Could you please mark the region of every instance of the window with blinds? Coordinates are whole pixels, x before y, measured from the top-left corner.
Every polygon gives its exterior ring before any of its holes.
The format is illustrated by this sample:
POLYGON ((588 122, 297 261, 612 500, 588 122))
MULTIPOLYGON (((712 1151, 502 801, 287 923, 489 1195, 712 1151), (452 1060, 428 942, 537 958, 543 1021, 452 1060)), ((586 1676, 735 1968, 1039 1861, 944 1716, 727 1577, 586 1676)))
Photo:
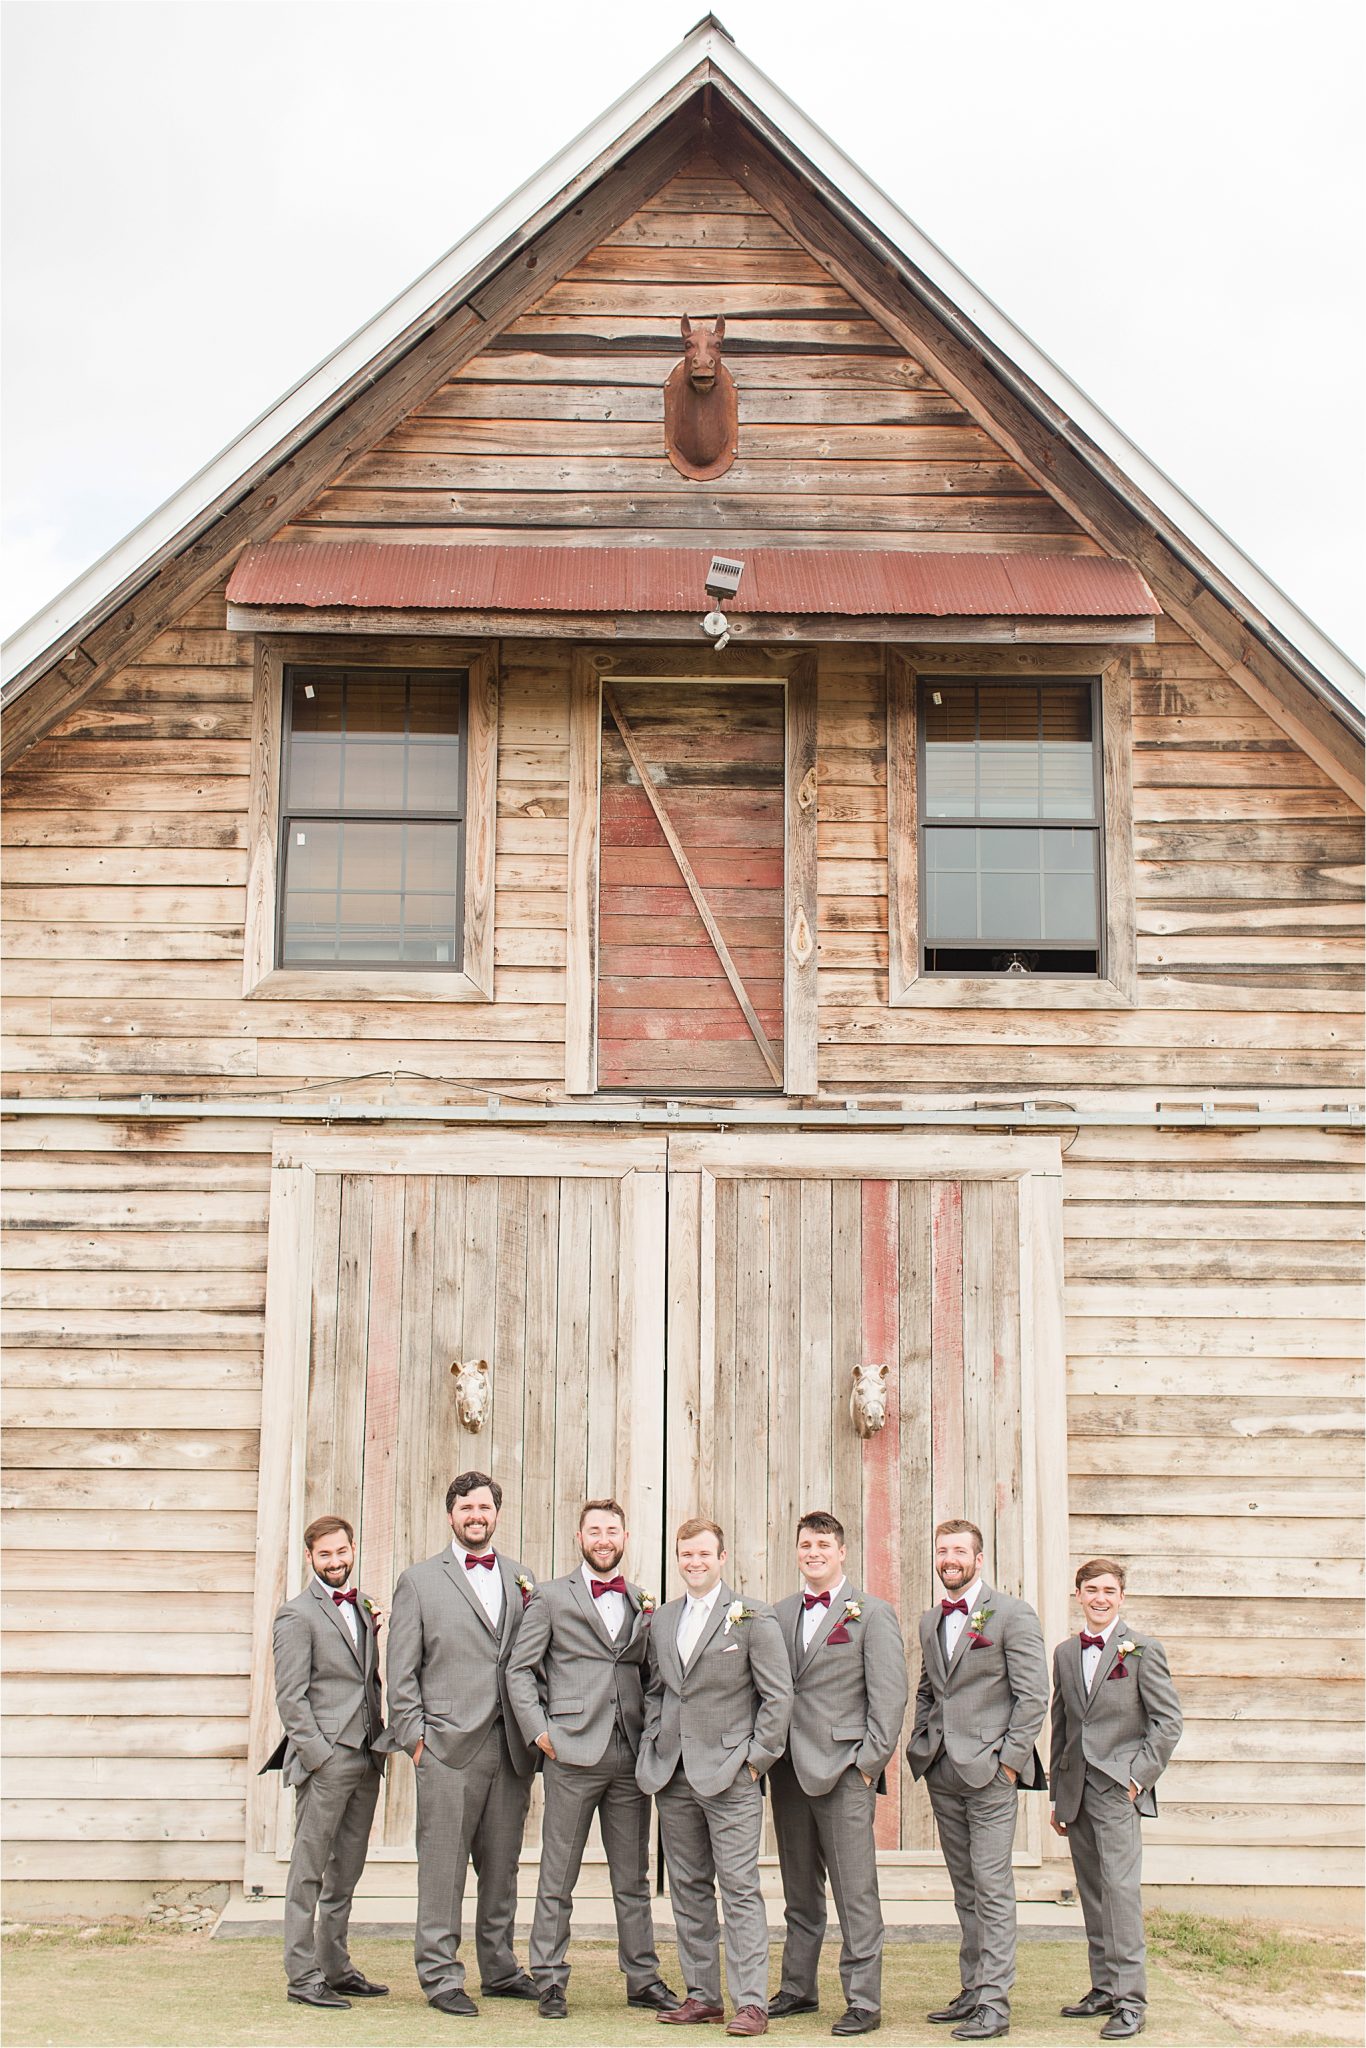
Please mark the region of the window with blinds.
POLYGON ((921 919, 924 972, 960 975, 1025 974, 1096 976, 1102 973, 1103 820, 1098 685, 1089 679, 926 681, 920 683, 919 750, 921 919))
POLYGON ((337 668, 290 668, 285 676, 277 957, 282 967, 460 968, 465 778, 465 671, 337 668))

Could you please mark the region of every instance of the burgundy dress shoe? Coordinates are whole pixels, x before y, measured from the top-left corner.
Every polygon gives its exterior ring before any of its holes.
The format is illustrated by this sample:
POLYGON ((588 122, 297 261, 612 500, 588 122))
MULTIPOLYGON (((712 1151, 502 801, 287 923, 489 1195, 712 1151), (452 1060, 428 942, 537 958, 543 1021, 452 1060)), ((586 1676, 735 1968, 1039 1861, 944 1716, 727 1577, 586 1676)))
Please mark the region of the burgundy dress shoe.
POLYGON ((672 2010, 659 2011, 656 2016, 658 2023, 682 2025, 723 2022, 725 2017, 724 2008, 718 2005, 713 2006, 690 1995, 672 2010))
POLYGON ((768 2031, 768 2017, 764 2008, 754 2004, 747 2004, 738 2008, 726 2029, 728 2035, 747 2037, 762 2035, 768 2031))

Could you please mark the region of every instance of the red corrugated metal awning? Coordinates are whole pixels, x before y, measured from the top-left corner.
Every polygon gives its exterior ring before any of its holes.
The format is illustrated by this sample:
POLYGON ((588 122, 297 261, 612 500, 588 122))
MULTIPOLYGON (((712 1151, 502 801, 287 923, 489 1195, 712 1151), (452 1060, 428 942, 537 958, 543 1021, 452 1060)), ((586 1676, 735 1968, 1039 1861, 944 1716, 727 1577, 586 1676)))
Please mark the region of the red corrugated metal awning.
MULTIPOLYGON (((703 582, 713 551, 693 548, 417 544, 281 541, 246 548, 228 584, 227 599, 238 606, 492 612, 659 614, 699 612, 710 607, 703 582)), ((740 550, 745 567, 738 594, 726 607, 736 614, 851 616, 1134 618, 1159 616, 1161 608, 1136 569, 1126 562, 1090 556, 801 549, 740 550)))

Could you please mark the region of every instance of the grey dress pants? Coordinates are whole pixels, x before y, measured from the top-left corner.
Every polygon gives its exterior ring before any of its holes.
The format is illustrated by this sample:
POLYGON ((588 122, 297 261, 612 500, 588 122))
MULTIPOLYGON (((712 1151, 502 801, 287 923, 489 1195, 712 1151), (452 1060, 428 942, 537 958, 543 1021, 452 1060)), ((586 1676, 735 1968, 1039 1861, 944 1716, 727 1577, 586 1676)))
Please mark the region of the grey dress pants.
POLYGON ((354 1889, 364 1868, 371 1826, 382 1781, 382 1770, 367 1748, 340 1747, 296 1789, 295 1833, 287 1881, 284 1918, 284 1959, 289 1990, 315 1989, 342 1976, 351 1968, 347 1940, 354 1889))
POLYGON ((495 1722, 472 1761, 458 1769, 442 1764, 425 1747, 416 1768, 418 1889, 415 1954, 419 1982, 428 1999, 464 1987, 465 1965, 459 1957, 467 1868, 472 1860, 477 1880, 475 1947, 482 1987, 495 1987, 522 1975, 512 1947, 517 1898, 517 1872, 531 1783, 513 1770, 501 1719, 495 1722))

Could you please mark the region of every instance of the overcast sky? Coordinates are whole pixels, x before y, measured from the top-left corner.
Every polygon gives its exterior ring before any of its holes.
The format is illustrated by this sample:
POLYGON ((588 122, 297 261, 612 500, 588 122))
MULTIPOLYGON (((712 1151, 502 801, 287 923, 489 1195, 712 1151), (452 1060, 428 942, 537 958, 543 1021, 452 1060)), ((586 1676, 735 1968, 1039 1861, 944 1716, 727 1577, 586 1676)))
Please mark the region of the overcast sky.
MULTIPOLYGON (((8 633, 87 567, 650 68, 699 18, 703 0, 475 0, 12 0, 4 9, 6 571, 1 626, 8 633)), ((740 45, 1321 627, 1359 657, 1362 649, 1363 21, 1357 0, 1146 0, 1139 6, 1079 0, 719 0, 718 14, 740 45)))

